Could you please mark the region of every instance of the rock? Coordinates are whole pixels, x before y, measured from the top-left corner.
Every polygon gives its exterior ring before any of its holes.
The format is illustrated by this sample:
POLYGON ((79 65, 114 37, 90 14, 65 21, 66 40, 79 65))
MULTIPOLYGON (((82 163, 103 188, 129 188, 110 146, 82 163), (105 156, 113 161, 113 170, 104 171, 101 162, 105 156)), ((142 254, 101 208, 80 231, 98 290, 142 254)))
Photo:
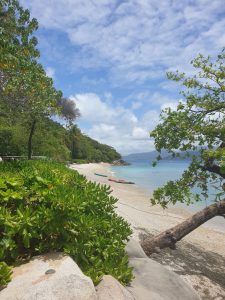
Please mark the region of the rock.
POLYGON ((96 288, 97 292, 98 300, 134 300, 134 299, 130 292, 123 286, 113 277, 110 275, 104 275, 101 281, 97 287, 96 288))
POLYGON ((90 278, 84 275, 75 262, 71 258, 60 253, 53 253, 35 257, 29 262, 13 269, 13 276, 12 280, 5 289, 0 292, 0 300, 76 300, 97 300, 96 292, 93 284, 90 278))
POLYGON ((112 165, 115 166, 127 166, 131 164, 121 159, 118 160, 116 160, 112 162, 112 165))
POLYGON ((132 237, 126 246, 126 251, 129 257, 130 265, 134 268, 133 272, 135 277, 131 284, 131 286, 127 288, 131 293, 135 299, 142 300, 180 300, 195 300, 200 299, 194 290, 176 274, 158 263, 148 258, 138 241, 133 238, 132 237))
POLYGON ((127 288, 131 293, 135 299, 142 300, 200 300, 194 289, 181 279, 178 275, 156 262, 148 258, 130 258, 130 264, 134 269, 134 275, 135 277, 131 284, 131 286, 127 288))
POLYGON ((133 238, 131 238, 127 244, 125 249, 130 259, 131 258, 147 258, 147 255, 146 255, 138 241, 137 241, 133 238))

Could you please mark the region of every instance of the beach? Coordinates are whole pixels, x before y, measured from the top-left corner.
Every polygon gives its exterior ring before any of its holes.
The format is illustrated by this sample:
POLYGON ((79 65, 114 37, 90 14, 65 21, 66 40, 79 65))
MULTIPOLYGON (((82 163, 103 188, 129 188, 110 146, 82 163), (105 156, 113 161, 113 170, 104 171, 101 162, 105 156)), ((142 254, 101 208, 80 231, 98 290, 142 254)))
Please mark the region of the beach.
MULTIPOLYGON (((159 262, 179 274, 182 278, 190 283, 203 299, 225 299, 225 221, 221 216, 221 221, 217 224, 212 222, 201 226, 182 239, 182 241, 177 242, 177 250, 165 249, 158 253, 151 255, 151 258, 159 262)), ((146 235, 155 235, 178 224, 191 215, 191 212, 183 208, 177 207, 172 207, 165 210, 158 206, 151 206, 150 200, 151 194, 142 188, 136 185, 129 185, 108 181, 107 177, 96 176, 94 173, 99 173, 107 175, 109 177, 113 177, 110 164, 105 163, 93 164, 74 165, 70 165, 70 168, 76 170, 81 174, 86 176, 88 180, 94 181, 98 183, 110 185, 112 190, 112 195, 118 199, 116 206, 116 212, 126 220, 130 224, 133 231, 133 237, 138 241, 146 235)))

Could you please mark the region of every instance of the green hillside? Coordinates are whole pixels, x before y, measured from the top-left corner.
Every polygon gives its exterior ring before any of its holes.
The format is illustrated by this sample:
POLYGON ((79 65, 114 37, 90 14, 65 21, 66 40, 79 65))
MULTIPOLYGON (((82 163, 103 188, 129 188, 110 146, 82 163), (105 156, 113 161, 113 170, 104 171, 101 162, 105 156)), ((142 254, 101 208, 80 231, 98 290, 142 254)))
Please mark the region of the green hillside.
MULTIPOLYGON (((80 129, 75 124, 72 128, 67 129, 60 124, 48 118, 44 118, 38 125, 33 138, 33 156, 40 155, 46 156, 58 161, 63 161, 76 160, 82 162, 111 162, 121 158, 120 154, 110 146, 102 144, 81 133, 80 129)), ((0 119, 0 156, 9 155, 27 155, 27 143, 29 134, 26 124, 21 120, 12 120, 2 116, 0 119)))

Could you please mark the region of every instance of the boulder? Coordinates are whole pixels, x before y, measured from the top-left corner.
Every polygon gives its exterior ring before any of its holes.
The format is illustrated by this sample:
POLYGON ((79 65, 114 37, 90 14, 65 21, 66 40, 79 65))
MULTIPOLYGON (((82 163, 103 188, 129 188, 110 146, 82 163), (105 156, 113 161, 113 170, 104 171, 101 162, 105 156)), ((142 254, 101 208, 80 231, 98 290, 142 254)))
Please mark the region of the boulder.
POLYGON ((127 244, 125 249, 130 259, 131 258, 147 258, 147 256, 143 250, 139 242, 137 241, 133 238, 131 238, 127 244))
POLYGON ((37 256, 29 262, 13 269, 13 276, 12 280, 5 289, 0 292, 0 300, 73 300, 77 299, 82 300, 97 300, 96 292, 93 284, 90 278, 84 275, 75 262, 71 258, 60 253, 52 253, 47 255, 37 256))
POLYGON ((142 300, 200 300, 194 289, 181 279, 178 275, 156 262, 148 258, 130 258, 130 264, 134 269, 134 275, 135 277, 131 284, 131 286, 127 288, 131 293, 135 299, 142 300))
POLYGON ((126 247, 126 251, 129 257, 130 266, 134 267, 133 268, 133 272, 135 277, 130 286, 127 288, 135 299, 142 300, 198 300, 200 299, 192 287, 187 284, 183 279, 173 272, 167 269, 162 265, 147 257, 140 244, 135 238, 131 238, 126 247))
POLYGON ((101 281, 96 288, 97 292, 98 300, 134 300, 134 298, 128 290, 118 282, 115 278, 110 275, 104 275, 101 281))

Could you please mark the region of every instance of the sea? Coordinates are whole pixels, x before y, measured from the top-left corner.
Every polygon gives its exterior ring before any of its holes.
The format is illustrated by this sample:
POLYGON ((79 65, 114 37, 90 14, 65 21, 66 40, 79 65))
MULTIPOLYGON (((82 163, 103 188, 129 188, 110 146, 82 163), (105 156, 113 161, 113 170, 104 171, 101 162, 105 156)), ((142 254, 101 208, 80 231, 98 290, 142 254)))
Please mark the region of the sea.
POLYGON ((154 168, 151 162, 147 161, 135 162, 131 162, 131 164, 127 166, 113 166, 112 171, 116 177, 126 179, 133 182, 151 192, 155 189, 159 187, 164 185, 167 181, 171 180, 175 180, 179 178, 185 169, 188 167, 189 163, 188 161, 181 160, 177 161, 167 160, 161 160, 154 168))
MULTIPOLYGON (((154 168, 150 161, 132 161, 130 165, 126 166, 111 166, 112 173, 116 178, 123 179, 134 182, 137 185, 149 192, 149 199, 151 196, 153 191, 159 187, 163 186, 167 181, 171 180, 175 180, 179 179, 183 172, 189 165, 191 161, 185 160, 160 160, 154 168)), ((192 212, 196 212, 213 203, 215 198, 216 190, 213 188, 209 188, 209 197, 205 198, 203 197, 201 202, 194 203, 188 206, 182 203, 177 203, 175 207, 180 207, 192 212)), ((221 228, 221 224, 225 229, 225 223, 224 218, 221 223, 221 217, 216 217, 214 221, 209 221, 209 223, 214 225, 218 223, 221 228)), ((193 192, 199 192, 196 188, 193 192)))

